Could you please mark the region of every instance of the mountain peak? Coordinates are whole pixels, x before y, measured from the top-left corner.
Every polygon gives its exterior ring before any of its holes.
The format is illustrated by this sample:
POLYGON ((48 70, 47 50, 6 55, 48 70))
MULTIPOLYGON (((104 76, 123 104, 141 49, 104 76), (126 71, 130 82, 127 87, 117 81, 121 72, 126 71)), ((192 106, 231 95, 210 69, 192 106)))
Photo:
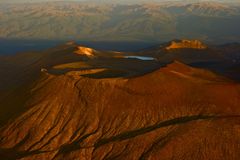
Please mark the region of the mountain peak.
POLYGON ((168 71, 175 70, 183 72, 188 72, 192 70, 192 67, 179 61, 175 60, 173 62, 168 64, 168 65, 163 69, 167 71, 168 69, 168 71))
POLYGON ((178 40, 176 41, 172 41, 169 46, 166 47, 167 50, 176 49, 181 49, 185 48, 194 49, 205 49, 208 47, 200 41, 198 40, 178 40))
POLYGON ((74 52, 77 54, 81 55, 85 55, 89 57, 91 57, 96 56, 93 54, 97 51, 95 50, 94 49, 82 46, 78 46, 76 51, 74 52))
POLYGON ((173 62, 166 65, 166 67, 164 67, 161 69, 161 73, 162 72, 186 79, 192 80, 192 82, 207 81, 222 82, 227 81, 229 80, 212 72, 211 71, 199 68, 196 68, 184 63, 180 62, 176 60, 173 61, 173 62))

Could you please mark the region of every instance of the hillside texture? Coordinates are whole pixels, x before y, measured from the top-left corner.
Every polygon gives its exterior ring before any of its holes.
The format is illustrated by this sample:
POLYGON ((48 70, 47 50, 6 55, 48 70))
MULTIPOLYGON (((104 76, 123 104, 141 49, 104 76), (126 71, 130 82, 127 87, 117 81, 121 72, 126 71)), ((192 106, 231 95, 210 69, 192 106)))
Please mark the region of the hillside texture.
MULTIPOLYGON (((192 48, 176 48, 172 50, 166 50, 164 45, 152 48, 146 51, 130 53, 107 51, 99 51, 71 42, 64 44, 40 53, 24 53, 13 56, 0 57, 0 75, 0 159, 7 160, 107 160, 160 160, 217 160, 221 159, 238 160, 240 156, 240 86, 238 82, 225 77, 230 72, 234 75, 240 72, 234 68, 239 66, 237 61, 233 62, 231 58, 236 59, 239 47, 235 45, 228 45, 217 48, 208 47, 204 49, 192 48), (204 61, 215 65, 224 71, 221 76, 209 70, 192 67, 186 64, 200 63, 204 61), (130 55, 151 56, 155 59, 146 61, 132 58, 123 58, 130 55), (225 63, 212 63, 212 59, 225 63), (231 66, 229 70, 223 70, 227 66, 231 66)), ((214 66, 208 68, 214 71, 214 66)))
POLYGON ((6 159, 77 159, 81 160, 86 159, 160 159, 195 159, 235 159, 239 158, 240 140, 240 130, 239 126, 240 120, 240 112, 239 108, 240 100, 240 86, 219 77, 210 72, 192 68, 178 62, 175 62, 165 67, 143 76, 128 79, 118 78, 97 79, 84 77, 76 71, 70 72, 64 75, 52 75, 44 72, 42 77, 31 90, 31 98, 27 103, 29 110, 0 129, 0 155, 6 159))

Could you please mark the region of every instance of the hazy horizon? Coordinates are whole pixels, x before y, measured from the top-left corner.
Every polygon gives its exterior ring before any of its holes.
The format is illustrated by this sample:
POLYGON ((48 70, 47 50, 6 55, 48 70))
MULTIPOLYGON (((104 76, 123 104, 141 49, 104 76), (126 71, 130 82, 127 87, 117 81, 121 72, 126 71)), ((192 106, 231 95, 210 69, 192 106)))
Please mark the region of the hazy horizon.
POLYGON ((156 3, 165 2, 193 2, 217 2, 230 3, 234 3, 238 2, 239 4, 239 0, 130 0, 132 1, 126 0, 10 0, 12 1, 6 0, 1 0, 0 3, 24 3, 28 2, 32 3, 45 2, 89 2, 106 3, 124 3, 128 4, 137 3, 146 3, 158 2, 156 3))

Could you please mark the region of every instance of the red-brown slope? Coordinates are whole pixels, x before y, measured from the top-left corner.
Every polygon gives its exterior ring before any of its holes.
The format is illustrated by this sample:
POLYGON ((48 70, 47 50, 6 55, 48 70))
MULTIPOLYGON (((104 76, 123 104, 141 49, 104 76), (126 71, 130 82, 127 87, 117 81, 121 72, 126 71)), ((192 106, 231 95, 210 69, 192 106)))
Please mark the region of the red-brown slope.
POLYGON ((143 62, 134 60, 119 58, 112 58, 115 56, 120 54, 114 52, 108 51, 107 52, 99 51, 94 50, 94 57, 88 57, 83 54, 78 54, 74 53, 78 50, 79 45, 78 45, 73 42, 70 42, 63 45, 60 45, 55 47, 38 53, 34 52, 24 53, 8 56, 1 56, 0 59, 0 127, 4 124, 11 118, 15 117, 24 111, 28 108, 24 106, 25 102, 30 97, 28 88, 31 88, 33 83, 38 79, 41 74, 40 70, 41 71, 47 71, 52 73, 53 69, 55 74, 64 73, 70 70, 77 70, 100 68, 113 68, 113 70, 125 70, 133 72, 145 72, 154 67, 158 67, 160 64, 149 62, 143 62), (90 67, 84 67, 80 64, 77 68, 63 69, 54 69, 54 66, 69 64, 74 63, 83 63, 90 67), (136 63, 133 66, 131 62, 136 63))
POLYGON ((77 159, 81 160, 96 159, 161 159, 185 159, 189 160, 196 159, 235 159, 239 158, 240 140, 240 111, 239 107, 240 101, 240 86, 206 71, 189 67, 179 62, 175 62, 166 67, 145 75, 128 79, 119 78, 101 79, 94 79, 81 76, 79 71, 75 71, 56 76, 45 73, 32 90, 32 97, 27 104, 30 109, 16 119, 3 126, 0 131, 0 155, 6 159, 22 159, 26 160, 39 159, 77 159))

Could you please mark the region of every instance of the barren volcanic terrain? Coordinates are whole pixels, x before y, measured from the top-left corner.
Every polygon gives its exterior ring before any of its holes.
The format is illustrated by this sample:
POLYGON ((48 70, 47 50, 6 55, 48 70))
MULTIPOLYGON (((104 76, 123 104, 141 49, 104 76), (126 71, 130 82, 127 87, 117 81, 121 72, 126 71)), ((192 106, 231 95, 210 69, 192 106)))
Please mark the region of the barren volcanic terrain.
POLYGON ((233 44, 218 46, 209 46, 197 40, 174 40, 174 41, 151 47, 140 52, 126 52, 100 51, 71 42, 40 52, 29 52, 8 56, 0 56, 0 159, 7 160, 92 160, 174 160, 218 160, 222 159, 231 160, 237 160, 240 156, 240 96, 239 71, 240 61, 239 57, 240 49, 239 44, 233 44))

